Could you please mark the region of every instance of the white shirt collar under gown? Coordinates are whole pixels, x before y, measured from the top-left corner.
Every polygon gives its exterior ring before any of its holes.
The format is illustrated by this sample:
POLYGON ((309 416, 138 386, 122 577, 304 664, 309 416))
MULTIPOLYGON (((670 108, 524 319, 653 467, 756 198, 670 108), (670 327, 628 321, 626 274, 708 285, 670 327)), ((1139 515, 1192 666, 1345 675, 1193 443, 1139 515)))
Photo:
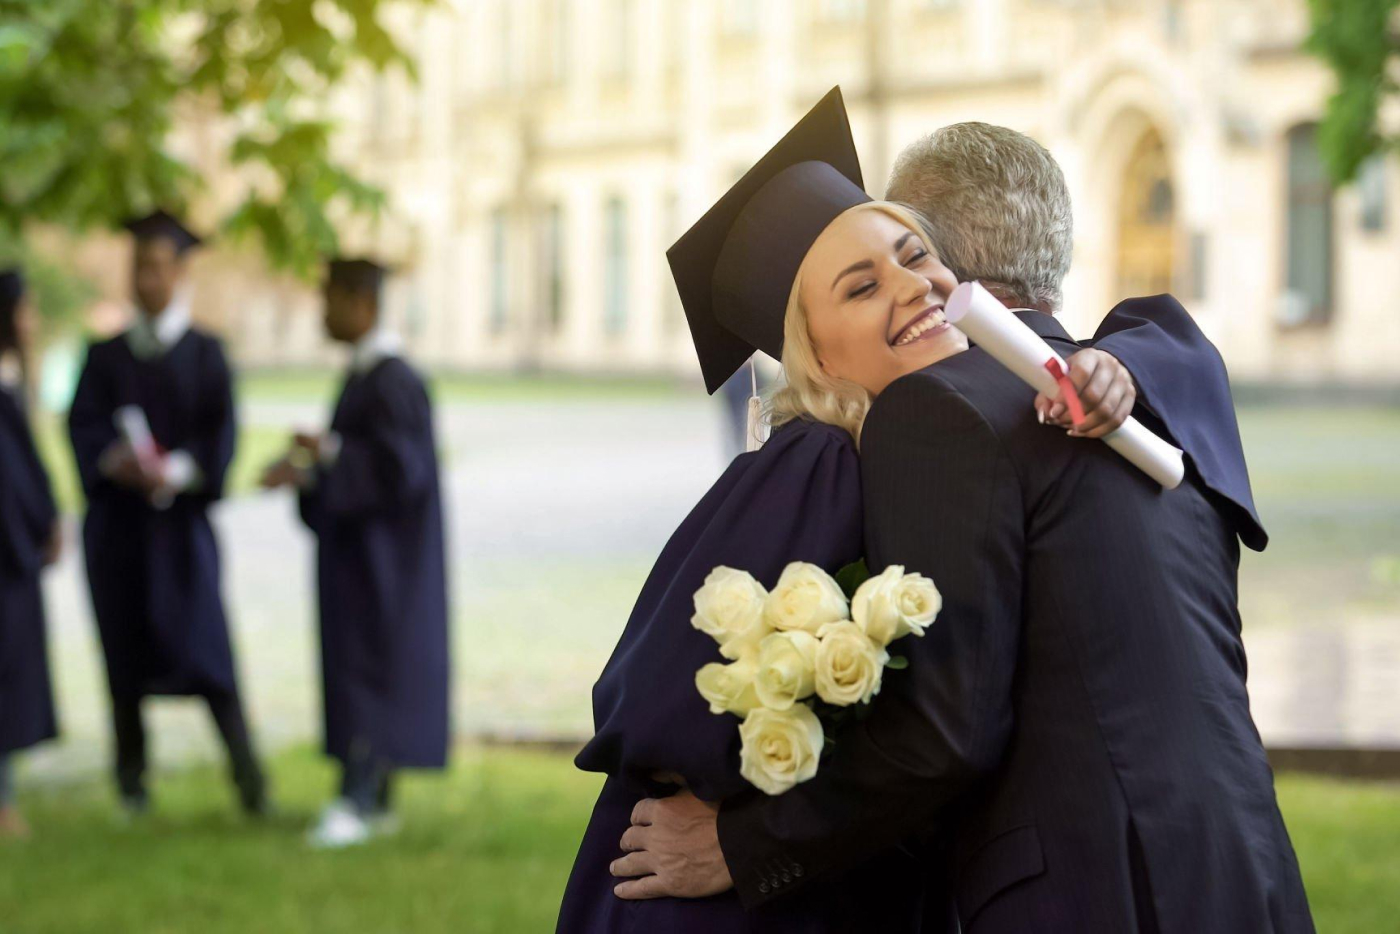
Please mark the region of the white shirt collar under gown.
POLYGON ((191 326, 190 304, 187 291, 180 290, 165 309, 159 315, 152 317, 140 313, 136 322, 124 335, 134 356, 141 360, 150 360, 162 356, 177 344, 191 326))
POLYGON ((13 355, 0 353, 0 388, 16 395, 22 387, 22 373, 17 360, 13 355))
POLYGON ((383 359, 396 356, 401 352, 402 342, 399 336, 390 329, 377 326, 361 338, 354 346, 351 362, 352 373, 362 375, 368 372, 383 359))

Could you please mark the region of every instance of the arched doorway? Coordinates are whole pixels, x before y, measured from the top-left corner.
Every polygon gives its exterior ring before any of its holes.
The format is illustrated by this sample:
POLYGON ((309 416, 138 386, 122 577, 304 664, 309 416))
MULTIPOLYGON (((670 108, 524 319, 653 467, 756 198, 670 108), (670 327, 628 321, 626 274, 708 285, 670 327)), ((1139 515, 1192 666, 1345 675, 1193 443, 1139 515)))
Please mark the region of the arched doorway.
POLYGON ((1124 165, 1117 220, 1117 262, 1115 295, 1119 298, 1172 292, 1177 264, 1176 200, 1169 153, 1162 137, 1155 127, 1148 126, 1133 146, 1124 165))

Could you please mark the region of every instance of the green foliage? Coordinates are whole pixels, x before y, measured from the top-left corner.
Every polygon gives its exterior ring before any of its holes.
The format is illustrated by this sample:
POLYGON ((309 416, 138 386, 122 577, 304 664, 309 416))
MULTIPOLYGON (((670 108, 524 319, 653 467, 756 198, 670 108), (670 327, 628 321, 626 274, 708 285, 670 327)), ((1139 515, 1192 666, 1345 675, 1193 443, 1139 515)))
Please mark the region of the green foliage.
POLYGON ((227 233, 260 241, 273 265, 306 274, 337 244, 332 217, 381 211, 384 195, 336 162, 330 152, 331 125, 320 110, 331 89, 362 65, 380 72, 397 64, 413 74, 412 64, 381 22, 384 10, 395 3, 425 5, 433 0, 0 0, 0 189, 0 229, 14 238, 33 222, 53 223, 77 230, 108 225, 156 207, 178 208, 201 188, 201 181, 171 147, 170 132, 178 117, 220 117, 232 131, 224 157, 246 183, 247 195, 222 225, 227 233))
POLYGON ((871 577, 870 573, 863 558, 842 568, 834 575, 834 579, 848 599, 853 599, 856 592, 863 583, 871 577))
POLYGON ((1386 71, 1398 47, 1391 23, 1398 0, 1308 0, 1313 28, 1305 47, 1326 61, 1336 75, 1337 85, 1319 129, 1319 146, 1334 182, 1341 184, 1354 179, 1362 163, 1371 155, 1395 148, 1397 140, 1382 133, 1376 123, 1382 102, 1397 90, 1396 82, 1386 71))

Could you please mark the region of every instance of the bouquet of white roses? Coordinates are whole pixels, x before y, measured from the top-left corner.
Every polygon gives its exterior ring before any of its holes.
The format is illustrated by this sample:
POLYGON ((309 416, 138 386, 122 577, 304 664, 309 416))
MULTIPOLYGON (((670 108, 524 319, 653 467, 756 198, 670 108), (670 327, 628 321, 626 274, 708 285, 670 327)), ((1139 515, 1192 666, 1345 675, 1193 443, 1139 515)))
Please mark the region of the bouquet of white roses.
POLYGON ((867 705, 880 688, 885 667, 904 667, 904 658, 891 659, 887 646, 905 635, 922 636, 941 608, 941 596, 931 580, 895 565, 871 578, 862 562, 845 568, 834 578, 812 563, 796 562, 787 565, 771 593, 747 572, 722 566, 714 569, 695 596, 692 625, 716 640, 721 655, 730 662, 705 664, 696 675, 697 688, 715 714, 731 713, 741 717, 741 775, 768 795, 780 794, 815 776, 826 740, 826 729, 849 708, 867 705))

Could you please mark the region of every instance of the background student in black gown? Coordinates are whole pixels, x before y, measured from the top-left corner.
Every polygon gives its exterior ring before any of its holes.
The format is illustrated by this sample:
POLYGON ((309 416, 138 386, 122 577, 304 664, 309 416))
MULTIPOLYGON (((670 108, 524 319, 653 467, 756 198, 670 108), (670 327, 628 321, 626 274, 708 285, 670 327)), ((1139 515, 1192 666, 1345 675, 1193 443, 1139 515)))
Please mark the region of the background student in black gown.
POLYGON ((28 828, 14 804, 12 754, 58 735, 47 655, 45 619, 39 572, 56 561, 61 549, 61 528, 47 477, 34 445, 26 410, 27 363, 33 346, 35 314, 27 298, 23 278, 17 270, 0 271, 0 838, 28 836, 28 828))
POLYGON ((380 322, 380 296, 385 269, 364 259, 330 262, 325 292, 327 332, 332 339, 354 347, 350 369, 327 434, 296 436, 291 454, 267 469, 264 486, 299 488, 301 516, 317 538, 326 753, 343 764, 341 797, 327 806, 309 838, 314 847, 354 846, 395 825, 390 816, 390 782, 396 768, 444 768, 449 738, 449 638, 442 507, 431 402, 423 380, 399 354, 397 338, 380 322))
POLYGON ((260 814, 266 807, 264 780, 253 750, 239 692, 220 588, 220 558, 207 511, 223 494, 226 473, 234 453, 236 430, 231 374, 219 340, 191 325, 185 280, 187 255, 200 241, 175 218, 160 212, 127 225, 134 236, 133 287, 140 314, 135 325, 118 337, 91 345, 70 413, 70 434, 88 506, 84 527, 84 550, 93 604, 104 651, 113 706, 117 780, 124 807, 133 814, 147 810, 146 737, 141 711, 141 699, 155 694, 204 697, 228 750, 234 779, 245 811, 260 814), (138 411, 148 424, 156 449, 143 457, 118 428, 118 419, 138 411))

